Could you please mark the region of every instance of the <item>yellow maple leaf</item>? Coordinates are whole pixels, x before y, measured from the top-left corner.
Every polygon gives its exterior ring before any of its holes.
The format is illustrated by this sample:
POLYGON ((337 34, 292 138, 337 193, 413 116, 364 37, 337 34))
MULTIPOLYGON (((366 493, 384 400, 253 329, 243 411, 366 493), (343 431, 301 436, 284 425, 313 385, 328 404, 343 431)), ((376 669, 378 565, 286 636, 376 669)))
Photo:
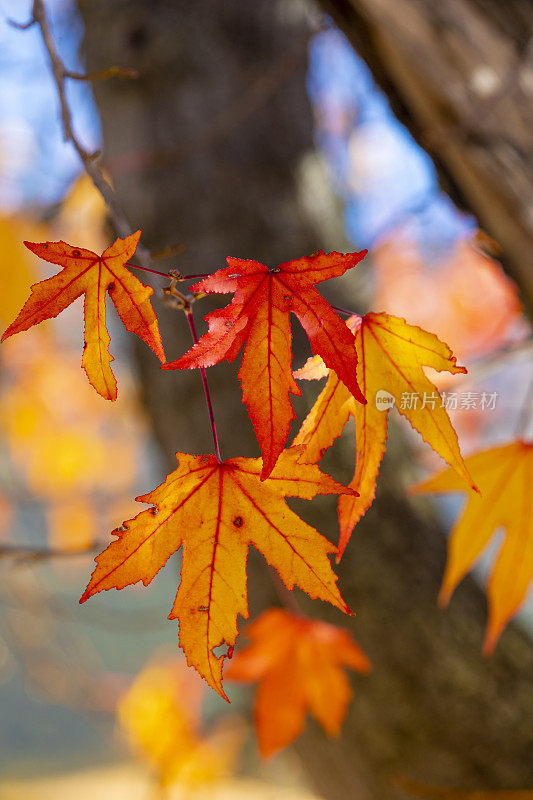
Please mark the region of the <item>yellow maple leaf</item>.
MULTIPOLYGON (((488 585, 489 618, 483 650, 486 655, 491 653, 505 625, 520 607, 524 600, 533 575, 533 444, 518 440, 508 444, 476 453, 466 459, 466 463, 482 494, 470 493, 465 507, 449 539, 447 564, 439 599, 441 605, 447 604, 456 586, 479 557, 499 528, 506 532, 493 566, 488 585)), ((464 491, 465 487, 454 472, 448 469, 412 487, 411 493, 454 492, 464 491)))
POLYGON ((287 588, 299 587, 312 597, 326 600, 347 613, 351 613, 341 597, 328 556, 337 548, 289 509, 283 498, 294 495, 308 500, 319 494, 353 493, 312 465, 298 463, 300 448, 290 448, 281 454, 269 478, 261 482, 262 459, 233 458, 220 463, 214 456, 195 456, 177 453, 179 465, 157 489, 137 499, 154 505, 154 509, 143 511, 114 532, 117 537, 96 559, 97 566, 80 602, 98 592, 112 588, 120 589, 140 581, 147 586, 171 556, 183 546, 183 560, 180 583, 170 618, 179 618, 179 639, 188 661, 225 700, 221 679, 224 655, 217 657, 212 650, 225 643, 231 651, 238 635, 237 615, 247 618, 246 563, 248 548, 252 544, 279 573, 287 588))
POLYGON ((354 416, 357 457, 354 477, 349 485, 359 492, 359 496, 343 496, 339 498, 340 539, 337 560, 341 557, 355 525, 366 512, 374 499, 377 476, 386 444, 389 409, 394 405, 435 451, 473 488, 473 482, 461 456, 456 434, 436 388, 424 372, 424 367, 455 373, 466 373, 465 368, 458 366, 448 346, 432 334, 409 324, 405 320, 383 313, 370 313, 363 317, 351 316, 346 323, 355 335, 355 345, 357 353, 357 379, 368 402, 364 405, 358 403, 332 371, 328 371, 319 357, 312 357, 303 368, 295 372, 295 377, 302 379, 318 379, 328 375, 327 383, 301 427, 293 443, 304 446, 302 460, 316 462, 342 432, 350 415, 354 416))

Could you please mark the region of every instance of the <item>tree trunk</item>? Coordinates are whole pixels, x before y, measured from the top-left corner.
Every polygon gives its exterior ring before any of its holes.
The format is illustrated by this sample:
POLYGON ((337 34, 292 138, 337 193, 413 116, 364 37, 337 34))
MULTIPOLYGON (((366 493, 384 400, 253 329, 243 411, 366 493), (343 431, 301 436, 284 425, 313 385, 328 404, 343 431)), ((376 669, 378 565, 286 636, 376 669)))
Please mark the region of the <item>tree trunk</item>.
MULTIPOLYGON (((85 50, 90 71, 114 64, 137 67, 142 75, 137 81, 108 81, 95 87, 103 124, 104 158, 132 225, 143 228, 143 239, 152 250, 180 241, 186 249, 171 263, 184 272, 206 272, 223 266, 226 255, 255 258, 270 265, 311 252, 324 244, 300 203, 297 177, 300 164, 312 147, 312 120, 305 93, 306 45, 310 27, 299 2, 262 0, 244 4, 235 0, 204 0, 200 2, 78 0, 86 25, 85 50)), ((483 595, 472 580, 465 580, 447 613, 437 611, 435 602, 444 562, 445 542, 426 501, 406 501, 403 491, 410 456, 398 435, 385 462, 377 502, 358 527, 340 568, 340 582, 346 601, 358 611, 354 621, 323 605, 302 599, 303 608, 350 628, 374 661, 372 676, 354 680, 355 698, 341 738, 329 741, 312 723, 294 747, 323 798, 376 798, 390 795, 389 775, 402 774, 428 782, 476 787, 525 787, 533 781, 533 765, 525 752, 532 740, 533 650, 528 639, 513 625, 505 633, 493 659, 483 660, 480 651, 485 613, 483 595)), ((157 436, 171 466, 173 451, 210 452, 211 444, 199 378, 194 372, 161 372, 146 348, 138 347, 137 356, 147 404, 157 436)), ((257 454, 251 428, 240 402, 240 388, 231 369, 222 365, 209 370, 224 456, 257 454)), ((190 344, 182 314, 159 308, 168 359, 177 358, 190 344)), ((265 565, 252 557, 249 580, 253 614, 272 596, 265 565)), ((320 505, 319 529, 336 539, 334 504, 320 505)), ((342 469, 351 459, 343 442, 336 451, 342 469)), ((211 306, 204 300, 196 308, 203 313, 211 306)), ((346 249, 341 238, 333 246, 346 249)))
POLYGON ((531 133, 533 126, 533 5, 529 0, 358 0, 320 0, 322 6, 334 19, 372 71, 374 78, 387 95, 396 114, 432 157, 437 167, 443 187, 459 205, 476 216, 480 224, 502 248, 501 256, 504 266, 519 285, 528 311, 533 315, 533 147, 531 133))

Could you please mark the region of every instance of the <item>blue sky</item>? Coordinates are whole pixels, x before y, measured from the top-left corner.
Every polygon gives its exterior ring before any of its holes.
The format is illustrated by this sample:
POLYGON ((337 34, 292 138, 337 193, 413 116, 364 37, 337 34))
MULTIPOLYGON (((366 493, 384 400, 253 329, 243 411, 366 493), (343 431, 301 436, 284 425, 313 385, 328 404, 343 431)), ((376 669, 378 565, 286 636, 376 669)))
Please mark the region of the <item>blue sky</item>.
MULTIPOLYGON (((39 31, 35 26, 25 31, 18 30, 9 25, 7 20, 16 14, 17 21, 24 22, 29 18, 31 2, 13 2, 9 0, 0 0, 0 209, 7 211, 28 205, 53 203, 61 199, 72 180, 79 172, 79 161, 71 146, 64 142, 60 125, 58 99, 51 77, 39 31)), ((80 21, 68 0, 48 0, 47 5, 58 50, 69 68, 76 70, 82 69, 78 55, 79 45, 83 31, 80 21)), ((87 147, 97 147, 100 137, 100 127, 90 88, 82 82, 70 81, 69 95, 74 111, 76 128, 87 147)))
POLYGON ((317 126, 317 141, 326 156, 335 186, 345 203, 345 226, 350 239, 359 246, 371 247, 382 234, 400 224, 419 241, 429 260, 445 252, 457 237, 466 235, 475 226, 472 219, 458 213, 449 198, 439 190, 435 169, 428 155, 419 147, 405 128, 396 120, 385 97, 376 87, 365 63, 358 57, 342 34, 333 27, 315 36, 311 46, 308 79, 308 92, 323 124, 317 126))
MULTIPOLYGON (((317 124, 316 139, 327 160, 335 189, 343 199, 346 231, 353 244, 369 248, 383 233, 399 224, 419 242, 429 262, 447 251, 452 242, 472 229, 472 220, 458 213, 449 199, 440 192, 431 160, 397 121, 380 91, 376 89, 369 70, 354 52, 342 34, 332 27, 318 34, 312 41, 307 86, 310 98, 324 124, 317 124)), ((0 208, 5 211, 58 202, 79 170, 79 162, 71 147, 63 141, 58 112, 58 102, 37 27, 22 32, 9 25, 6 19, 16 11, 19 22, 29 19, 31 0, 15 4, 10 0, 0 0, 0 208)), ((69 68, 82 71, 78 53, 83 31, 81 22, 70 0, 47 0, 57 48, 69 68)), ((89 85, 71 80, 68 90, 76 128, 86 147, 97 148, 101 132, 89 85)))

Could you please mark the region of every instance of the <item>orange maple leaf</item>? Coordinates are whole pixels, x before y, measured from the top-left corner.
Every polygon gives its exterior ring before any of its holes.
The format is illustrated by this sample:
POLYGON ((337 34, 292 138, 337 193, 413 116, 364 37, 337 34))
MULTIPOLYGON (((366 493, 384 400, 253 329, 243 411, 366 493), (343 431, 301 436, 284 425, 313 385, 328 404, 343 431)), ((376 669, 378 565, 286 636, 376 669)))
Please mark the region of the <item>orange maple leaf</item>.
MULTIPOLYGON (((366 512, 374 499, 376 482, 382 457, 386 447, 388 414, 392 403, 438 454, 472 487, 473 483, 460 453, 457 436, 436 388, 424 373, 424 366, 453 373, 466 373, 465 367, 458 367, 450 349, 433 334, 408 324, 405 320, 382 313, 370 313, 363 317, 353 316, 346 322, 355 335, 355 346, 358 358, 357 379, 369 402, 365 405, 358 404, 331 370, 327 382, 292 444, 305 445, 301 459, 315 464, 341 433, 350 415, 354 416, 357 455, 354 478, 349 485, 358 490, 359 496, 339 497, 340 540, 337 562, 342 555, 355 525, 366 512)), ((302 379, 317 379, 329 374, 321 358, 314 357, 294 375, 302 379)))
POLYGON ((319 471, 317 465, 298 465, 299 448, 283 451, 268 481, 262 483, 259 479, 262 466, 261 459, 233 458, 220 463, 214 456, 195 456, 178 453, 179 466, 159 487, 136 500, 154 504, 154 509, 143 511, 114 532, 117 537, 96 559, 97 565, 80 603, 101 590, 120 588, 142 581, 146 586, 183 543, 184 550, 180 584, 169 619, 178 618, 180 625, 179 639, 188 661, 222 697, 226 698, 221 684, 223 656, 216 657, 212 651, 224 643, 232 650, 237 636, 237 615, 248 616, 246 585, 246 559, 249 545, 253 545, 279 573, 286 586, 291 589, 296 585, 313 597, 326 600, 347 613, 351 613, 340 595, 328 556, 336 547, 290 510, 282 497, 293 496, 309 499, 318 494, 354 493, 319 471))
POLYGON ((235 655, 226 670, 226 679, 247 682, 259 681, 255 703, 254 715, 260 753, 266 758, 291 743, 303 730, 307 711, 311 712, 330 736, 339 734, 352 693, 350 684, 342 667, 349 667, 362 673, 370 672, 370 662, 359 646, 353 640, 349 632, 322 621, 294 615, 281 609, 269 609, 247 628, 246 633, 253 643, 235 655))
MULTIPOLYGON (((439 604, 445 607, 458 583, 473 565, 498 529, 505 529, 505 535, 494 564, 488 584, 489 617, 483 649, 485 654, 491 654, 504 627, 523 603, 533 575, 533 444, 518 440, 508 444, 476 453, 465 460, 482 494, 470 494, 463 512, 449 539, 447 565, 439 597, 439 604)), ((453 492, 464 491, 464 486, 453 471, 446 470, 416 485, 410 491, 415 494, 430 492, 453 492)))
POLYGON ((110 337, 106 327, 105 293, 108 292, 127 330, 137 335, 145 341, 163 363, 165 359, 156 316, 150 301, 153 289, 144 285, 124 266, 135 252, 141 232, 137 232, 123 239, 118 239, 99 256, 91 251, 72 246, 62 241, 39 243, 23 242, 26 246, 42 259, 62 266, 63 270, 56 275, 32 286, 30 295, 17 317, 2 336, 2 341, 43 321, 55 317, 81 295, 85 294, 84 307, 85 329, 82 365, 91 384, 102 397, 114 401, 117 396, 117 384, 109 363, 114 360, 109 351, 110 337))
POLYGON ((230 305, 206 315, 209 329, 193 347, 179 359, 164 365, 164 369, 187 369, 212 366, 224 359, 233 361, 244 344, 243 360, 239 372, 243 396, 259 442, 263 459, 262 479, 268 477, 287 439, 294 413, 289 394, 301 395, 292 375, 291 366, 292 361, 290 311, 294 313, 307 333, 314 353, 319 354, 361 404, 365 401, 356 379, 356 358, 353 335, 314 286, 318 282, 341 275, 361 261, 366 254, 365 250, 358 253, 347 254, 318 252, 313 255, 284 263, 272 270, 256 261, 227 257, 228 268, 222 269, 191 287, 194 291, 210 293, 236 293, 230 305))

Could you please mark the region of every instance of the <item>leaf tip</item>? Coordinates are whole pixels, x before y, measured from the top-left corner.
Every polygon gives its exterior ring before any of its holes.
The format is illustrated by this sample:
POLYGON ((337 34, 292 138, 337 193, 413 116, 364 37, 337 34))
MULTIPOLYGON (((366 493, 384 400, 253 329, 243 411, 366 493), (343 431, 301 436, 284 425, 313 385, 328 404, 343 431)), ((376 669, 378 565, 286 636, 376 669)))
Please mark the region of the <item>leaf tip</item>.
POLYGON ((483 657, 487 658, 492 656, 498 639, 499 634, 489 628, 486 633, 485 636, 482 649, 482 653, 483 657))
POLYGON ((91 384, 95 390, 102 398, 111 402, 116 402, 118 397, 118 393, 116 385, 113 387, 107 387, 103 392, 90 380, 91 384))
POLYGON ((451 596, 451 591, 449 587, 445 585, 443 585, 440 590, 437 600, 437 604, 440 609, 444 609, 448 606, 451 596))
POLYGON ((277 459, 272 464, 270 459, 267 461, 263 460, 263 464, 261 472, 259 477, 261 482, 262 482, 269 478, 271 474, 276 463, 277 459))
POLYGON ((91 594, 89 591, 88 587, 87 587, 79 600, 79 605, 83 604, 90 598, 91 594))
POLYGON ((227 696, 223 689, 220 689, 222 690, 218 691, 219 696, 229 704, 231 704, 231 702, 227 696))

